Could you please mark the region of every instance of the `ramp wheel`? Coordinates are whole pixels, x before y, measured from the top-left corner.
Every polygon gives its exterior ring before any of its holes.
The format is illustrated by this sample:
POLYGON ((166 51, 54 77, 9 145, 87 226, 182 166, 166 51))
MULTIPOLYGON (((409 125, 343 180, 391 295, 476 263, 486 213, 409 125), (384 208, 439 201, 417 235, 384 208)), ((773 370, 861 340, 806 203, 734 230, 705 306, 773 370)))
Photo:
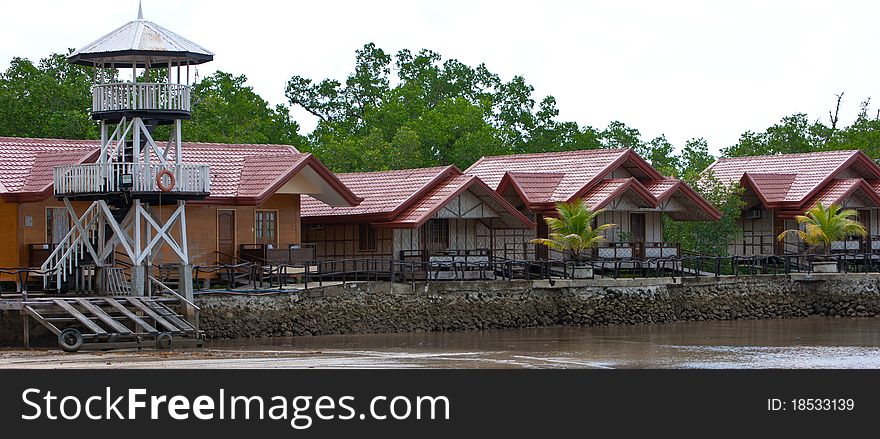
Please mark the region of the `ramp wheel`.
POLYGON ((162 332, 156 336, 156 345, 157 349, 171 349, 173 344, 172 335, 168 333, 162 332))
POLYGON ((65 329, 59 334, 58 339, 59 345, 64 352, 75 352, 79 350, 83 343, 83 336, 79 330, 72 328, 65 329))

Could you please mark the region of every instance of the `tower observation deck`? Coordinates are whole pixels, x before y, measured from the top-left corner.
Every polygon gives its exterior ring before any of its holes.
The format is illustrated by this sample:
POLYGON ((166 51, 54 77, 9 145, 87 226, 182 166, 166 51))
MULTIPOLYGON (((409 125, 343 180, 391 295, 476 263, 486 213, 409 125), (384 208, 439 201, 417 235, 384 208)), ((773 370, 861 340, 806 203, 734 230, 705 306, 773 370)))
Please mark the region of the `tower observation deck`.
POLYGON ((184 162, 181 122, 191 117, 192 89, 190 82, 194 66, 213 60, 213 53, 193 42, 150 21, 144 20, 140 9, 138 17, 71 54, 68 62, 94 68, 94 84, 92 88, 92 117, 101 123, 101 151, 95 163, 64 166, 55 169, 53 177, 56 196, 74 199, 95 199, 124 194, 143 199, 171 201, 206 197, 211 189, 208 165, 184 162), (158 141, 154 137, 157 126, 170 125, 168 140, 158 141))

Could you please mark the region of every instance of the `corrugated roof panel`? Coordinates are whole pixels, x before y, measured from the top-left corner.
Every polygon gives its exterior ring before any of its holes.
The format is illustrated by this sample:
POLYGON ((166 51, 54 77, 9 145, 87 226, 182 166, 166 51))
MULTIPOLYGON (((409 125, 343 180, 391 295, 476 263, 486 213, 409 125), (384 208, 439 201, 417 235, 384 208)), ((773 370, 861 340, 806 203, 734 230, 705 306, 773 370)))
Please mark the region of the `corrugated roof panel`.
POLYGON ((808 153, 728 158, 719 159, 707 169, 723 184, 729 184, 740 181, 746 173, 757 175, 759 179, 770 192, 762 193, 768 201, 772 198, 781 202, 800 203, 825 180, 831 177, 835 171, 860 152, 854 150, 843 150, 808 153), (784 196, 780 194, 787 185, 784 196))
POLYGON ((860 185, 864 180, 860 178, 848 178, 844 179, 835 179, 830 182, 814 197, 807 204, 808 209, 820 202, 826 207, 832 204, 839 204, 843 201, 842 198, 853 190, 855 187, 860 185))
POLYGON ((303 217, 340 215, 388 214, 399 208, 409 199, 429 183, 455 167, 440 167, 387 171, 337 174, 338 178, 355 194, 364 200, 356 207, 331 207, 307 196, 302 197, 302 208, 301 213, 303 217))
POLYGON ((600 173, 628 153, 629 149, 597 149, 588 150, 484 157, 468 169, 465 173, 479 177, 491 187, 497 189, 505 173, 527 173, 534 172, 563 174, 552 194, 547 197, 548 202, 566 201, 594 179, 602 177, 600 173))
POLYGON ((534 203, 543 203, 552 202, 552 198, 565 174, 557 172, 509 172, 510 177, 521 189, 529 202, 534 203))
MULTIPOLYGON (((83 59, 97 59, 103 54, 116 54, 113 56, 124 56, 129 55, 133 52, 142 52, 151 54, 155 56, 166 53, 170 56, 182 56, 190 54, 196 63, 210 61, 214 54, 203 47, 177 34, 150 21, 140 19, 129 22, 96 40, 73 52, 68 58, 72 62, 82 64, 83 59)), ((131 62, 128 58, 114 60, 119 65, 124 65, 124 62, 131 62)))

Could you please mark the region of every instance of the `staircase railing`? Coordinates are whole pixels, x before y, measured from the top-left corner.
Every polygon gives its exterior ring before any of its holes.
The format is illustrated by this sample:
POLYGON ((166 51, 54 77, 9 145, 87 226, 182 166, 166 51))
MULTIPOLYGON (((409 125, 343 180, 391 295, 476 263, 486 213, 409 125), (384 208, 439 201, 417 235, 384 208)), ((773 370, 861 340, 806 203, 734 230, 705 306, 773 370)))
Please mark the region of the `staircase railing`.
POLYGON ((182 304, 188 308, 191 314, 193 319, 192 323, 197 334, 199 331, 199 327, 200 307, 160 281, 153 276, 149 276, 149 280, 155 285, 159 287, 161 291, 170 294, 180 300, 182 304))
MULTIPOLYGON (((48 287, 49 275, 55 275, 56 288, 60 290, 62 282, 66 281, 68 275, 72 274, 81 261, 88 255, 87 246, 96 241, 99 233, 99 218, 101 214, 99 205, 95 201, 78 220, 78 224, 74 224, 66 235, 57 243, 55 248, 39 269, 46 274, 44 278, 44 288, 48 287)), ((101 261, 93 261, 99 263, 101 261)))

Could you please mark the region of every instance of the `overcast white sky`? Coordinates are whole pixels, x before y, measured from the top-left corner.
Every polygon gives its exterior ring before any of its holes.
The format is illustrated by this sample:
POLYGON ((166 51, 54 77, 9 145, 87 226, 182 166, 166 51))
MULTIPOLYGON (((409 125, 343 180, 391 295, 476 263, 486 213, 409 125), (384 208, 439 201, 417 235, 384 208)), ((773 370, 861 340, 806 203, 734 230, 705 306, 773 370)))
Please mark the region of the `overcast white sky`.
MULTIPOLYGON (((557 98, 561 119, 601 127, 616 119, 639 129, 646 140, 663 133, 678 147, 691 137, 706 137, 713 152, 734 143, 744 130, 762 130, 784 116, 798 111, 825 118, 838 92, 845 92, 841 121, 848 124, 856 115, 859 102, 870 96, 880 101, 880 61, 876 52, 880 35, 880 2, 834 1, 479 1, 396 1, 144 0, 144 16, 216 52, 215 61, 200 68, 202 76, 216 69, 247 75, 254 89, 273 104, 286 102, 283 89, 292 73, 315 79, 330 77, 342 79, 353 69, 354 51, 370 40, 387 51, 429 48, 472 65, 482 62, 506 80, 519 73, 536 88, 536 101, 549 93, 557 98)), ((0 69, 5 69, 12 56, 36 58, 82 46, 136 17, 137 0, 31 0, 3 2, 0 11, 0 69)), ((307 132, 316 122, 302 110, 293 113, 307 132)))

